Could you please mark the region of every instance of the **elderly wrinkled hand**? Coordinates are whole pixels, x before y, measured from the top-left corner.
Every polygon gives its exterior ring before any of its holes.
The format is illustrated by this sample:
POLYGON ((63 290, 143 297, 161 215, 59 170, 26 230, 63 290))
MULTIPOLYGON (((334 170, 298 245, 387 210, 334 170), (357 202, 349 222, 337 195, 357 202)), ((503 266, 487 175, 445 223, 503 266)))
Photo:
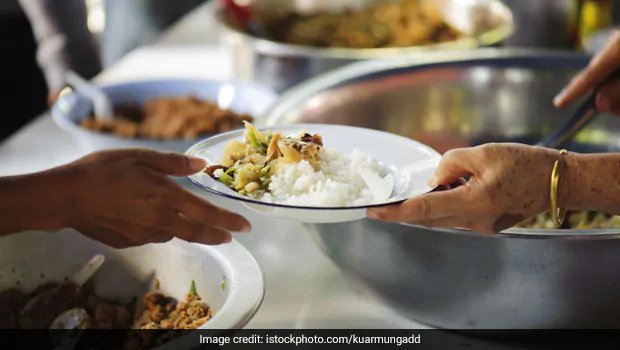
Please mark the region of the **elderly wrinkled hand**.
POLYGON ((465 184, 449 190, 433 192, 411 198, 399 205, 368 210, 368 217, 385 221, 404 222, 431 227, 454 227, 474 230, 485 233, 497 232, 512 226, 525 218, 544 212, 549 206, 549 180, 553 165, 559 156, 559 152, 555 150, 518 144, 487 144, 477 147, 457 149, 447 152, 440 162, 435 176, 430 185, 433 187, 452 184, 460 178, 469 176, 471 178, 465 184))

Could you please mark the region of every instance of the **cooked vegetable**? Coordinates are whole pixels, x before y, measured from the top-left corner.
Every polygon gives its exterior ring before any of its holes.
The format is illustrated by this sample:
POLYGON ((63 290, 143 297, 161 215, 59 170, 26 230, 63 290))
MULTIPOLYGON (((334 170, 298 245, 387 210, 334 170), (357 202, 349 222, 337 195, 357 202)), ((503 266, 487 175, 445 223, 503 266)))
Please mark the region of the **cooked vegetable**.
POLYGON ((240 193, 254 197, 267 192, 271 181, 271 177, 275 172, 279 164, 293 163, 305 160, 315 168, 320 160, 320 153, 323 143, 320 135, 311 135, 307 133, 303 133, 295 137, 286 137, 281 133, 262 132, 250 123, 245 122, 244 142, 232 141, 225 147, 221 164, 208 166, 204 171, 211 177, 240 193))
POLYGON ((192 280, 190 288, 190 293, 194 295, 197 295, 197 292, 195 282, 196 281, 192 280))
MULTIPOLYGON (((568 213, 565 221, 561 228, 564 229, 586 229, 607 228, 620 227, 620 216, 611 215, 595 211, 574 211, 568 213)), ((524 228, 551 229, 555 228, 550 216, 549 213, 544 213, 524 221, 517 225, 517 227, 524 228)))

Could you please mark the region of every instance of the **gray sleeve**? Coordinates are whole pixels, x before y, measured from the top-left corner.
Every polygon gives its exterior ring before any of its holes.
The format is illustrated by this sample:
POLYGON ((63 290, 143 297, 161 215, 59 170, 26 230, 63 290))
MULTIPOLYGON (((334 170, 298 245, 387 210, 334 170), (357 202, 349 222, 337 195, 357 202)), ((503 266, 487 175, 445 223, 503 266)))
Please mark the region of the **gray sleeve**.
POLYGON ((101 70, 101 61, 98 45, 93 35, 89 31, 87 25, 87 13, 84 0, 18 0, 30 21, 38 44, 37 55, 37 60, 44 72, 50 90, 60 89, 65 85, 64 76, 65 72, 70 69, 75 71, 86 78, 91 78, 101 70))

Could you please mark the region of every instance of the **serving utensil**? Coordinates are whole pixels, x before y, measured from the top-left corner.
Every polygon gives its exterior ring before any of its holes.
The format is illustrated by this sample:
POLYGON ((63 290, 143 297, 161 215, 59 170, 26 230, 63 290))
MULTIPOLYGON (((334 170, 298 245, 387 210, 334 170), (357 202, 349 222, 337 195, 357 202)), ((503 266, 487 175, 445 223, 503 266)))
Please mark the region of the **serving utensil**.
POLYGON ((113 107, 111 102, 107 95, 103 91, 93 84, 89 82, 73 71, 66 72, 65 78, 68 84, 90 99, 93 103, 94 115, 96 119, 112 119, 114 115, 113 107))
MULTIPOLYGON (((79 288, 80 288, 92 277, 101 266, 105 260, 104 256, 100 254, 97 254, 84 266, 72 276, 68 280, 79 288)), ((30 300, 26 304, 22 310, 22 314, 24 314, 36 307, 47 298, 44 298, 59 292, 60 286, 57 287, 51 288, 44 292, 38 294, 30 300)))
MULTIPOLYGON (((74 330, 87 329, 90 324, 90 317, 87 311, 82 308, 71 308, 62 313, 55 318, 50 326, 52 340, 56 346, 56 350, 65 349, 72 349, 79 340, 81 333, 74 330)), ((95 274, 105 261, 105 257, 101 254, 97 254, 84 266, 70 278, 71 283, 75 284, 79 289, 95 274)))
POLYGON ((596 108, 596 96, 601 86, 605 85, 606 83, 619 77, 620 77, 620 70, 613 73, 598 86, 594 90, 588 98, 582 102, 574 113, 558 128, 537 144, 539 146, 553 148, 558 148, 568 141, 591 122, 598 114, 598 110, 596 108))
POLYGON ((583 102, 579 106, 575 112, 558 128, 538 143, 537 146, 552 148, 558 148, 568 141, 591 122, 598 114, 595 104, 596 92, 591 95, 583 102))
MULTIPOLYGON (((52 329, 70 329, 83 328, 88 324, 89 316, 85 309, 79 308, 73 308, 62 313, 55 318, 50 327, 52 329)), ((101 254, 97 254, 84 266, 70 278, 71 283, 77 286, 78 290, 80 288, 95 274, 105 261, 105 257, 101 254)))

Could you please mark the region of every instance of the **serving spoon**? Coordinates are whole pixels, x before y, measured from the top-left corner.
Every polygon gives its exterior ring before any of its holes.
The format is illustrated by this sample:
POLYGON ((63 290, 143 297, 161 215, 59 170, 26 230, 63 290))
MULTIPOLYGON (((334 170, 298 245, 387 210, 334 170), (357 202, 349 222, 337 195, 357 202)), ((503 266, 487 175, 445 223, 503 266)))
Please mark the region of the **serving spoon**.
MULTIPOLYGON (((81 308, 72 308, 58 315, 53 321, 50 327, 50 336, 53 342, 56 346, 55 350, 66 349, 72 349, 80 338, 80 333, 75 333, 74 330, 84 329, 88 327, 90 317, 85 309, 81 308)), ((80 288, 96 273, 105 261, 105 257, 101 254, 97 254, 69 279, 75 285, 80 288)), ((33 307, 42 300, 43 293, 34 298, 28 303, 24 309, 33 307)), ((44 294, 50 293, 54 293, 57 288, 54 288, 44 294)))
POLYGON ((562 125, 540 141, 535 145, 550 148, 558 148, 568 141, 591 122, 598 115, 598 111, 596 107, 596 96, 601 87, 607 83, 615 79, 620 78, 620 70, 616 70, 606 79, 596 87, 595 87, 593 92, 579 105, 577 109, 562 125))
POLYGON ((553 148, 557 148, 561 146, 566 142, 572 139, 574 135, 580 131, 585 127, 598 115, 598 111, 595 106, 596 92, 594 92, 583 102, 579 106, 577 109, 562 125, 536 144, 538 146, 553 148))
MULTIPOLYGON (((97 254, 84 266, 69 278, 69 281, 80 288, 90 279, 101 266, 105 260, 104 256, 100 254, 97 254)), ((23 315, 39 305, 41 302, 45 301, 45 297, 52 295, 60 290, 60 286, 51 288, 35 296, 27 302, 21 312, 23 315)))
MULTIPOLYGON (((82 308, 72 308, 62 313, 55 318, 50 327, 52 329, 70 329, 83 328, 87 325, 89 316, 87 312, 82 308)), ((101 267, 105 260, 104 256, 100 254, 97 254, 84 266, 69 279, 79 290, 98 270, 101 267)))
POLYGON ((95 118, 105 120, 109 120, 113 118, 114 114, 112 103, 106 94, 97 86, 89 82, 73 71, 66 72, 65 78, 68 84, 91 100, 93 104, 94 114, 95 118))

